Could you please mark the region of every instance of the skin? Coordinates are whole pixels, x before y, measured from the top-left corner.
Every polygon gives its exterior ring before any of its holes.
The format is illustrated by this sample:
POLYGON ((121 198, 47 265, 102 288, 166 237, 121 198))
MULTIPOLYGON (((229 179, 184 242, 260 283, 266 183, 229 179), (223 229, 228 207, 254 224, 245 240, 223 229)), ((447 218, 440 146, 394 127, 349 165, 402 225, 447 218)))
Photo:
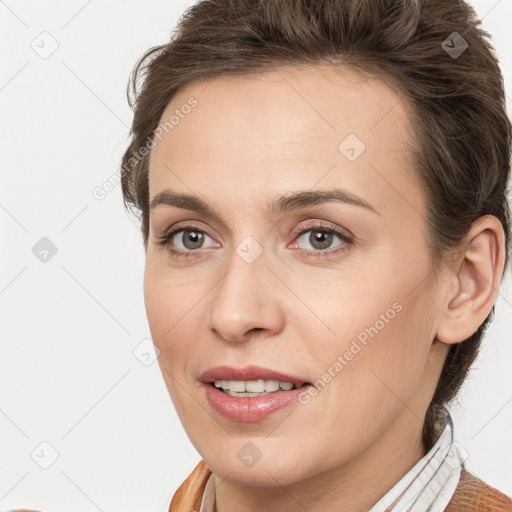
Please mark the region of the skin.
MULTIPOLYGON (((344 68, 290 66, 269 72, 190 83, 172 99, 161 119, 167 119, 193 96, 199 105, 155 145, 150 158, 149 185, 150 200, 165 189, 201 197, 221 219, 163 204, 151 211, 144 281, 146 311, 164 380, 186 433, 215 476, 217 512, 272 510, 289 511, 368 511, 426 452, 420 440, 424 417, 450 344, 466 340, 485 319, 495 301, 504 262, 504 234, 498 219, 489 215, 478 220, 459 251, 435 280, 426 235, 426 198, 411 161, 409 145, 413 142, 406 102, 386 83, 344 68), (281 409, 260 423, 230 422, 211 409, 199 381, 200 373, 213 366, 255 364, 317 381, 350 346, 359 333, 376 322, 396 302, 403 307, 307 405, 297 404, 281 409), (357 206, 333 201, 277 215, 268 214, 265 204, 278 196, 301 190, 326 190, 333 187, 343 188, 367 201, 378 213, 357 206), (203 243, 189 258, 177 257, 155 242, 170 228, 189 222, 206 234, 203 243), (313 237, 325 225, 347 230, 355 237, 351 246, 334 235, 325 250, 313 237), (349 161, 337 148, 348 134, 356 134, 367 148, 355 161, 349 161), (235 250, 248 235, 254 238, 264 252, 249 264, 235 250), (245 467, 236 454, 250 440, 262 455, 253 467, 245 467)), ((184 244, 184 231, 169 241, 177 250, 194 252, 184 244)))

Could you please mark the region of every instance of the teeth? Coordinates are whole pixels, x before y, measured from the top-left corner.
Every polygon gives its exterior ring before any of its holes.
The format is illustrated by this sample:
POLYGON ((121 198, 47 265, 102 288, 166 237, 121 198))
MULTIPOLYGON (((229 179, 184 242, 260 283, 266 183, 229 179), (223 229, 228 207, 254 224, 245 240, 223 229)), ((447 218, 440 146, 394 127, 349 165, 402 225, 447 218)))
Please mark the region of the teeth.
POLYGON ((228 384, 228 389, 233 392, 245 392, 246 390, 246 382, 242 381, 229 381, 228 384))
POLYGON ((268 380, 266 381, 265 382, 265 390, 268 392, 273 392, 278 390, 279 388, 279 381, 273 380, 268 380))
MULTIPOLYGON (((251 381, 247 381, 245 384, 245 390, 241 390, 243 391, 250 392, 255 392, 260 393, 264 392, 266 387, 265 382, 264 380, 255 380, 251 381)), ((231 391, 235 391, 235 389, 230 388, 231 391)), ((243 387, 243 383, 241 383, 242 385, 243 387)))
POLYGON ((258 395, 277 391, 280 389, 287 391, 291 390, 297 387, 296 385, 290 382, 280 382, 276 380, 261 380, 242 381, 216 380, 214 383, 215 387, 223 390, 227 393, 233 396, 260 396, 258 395))

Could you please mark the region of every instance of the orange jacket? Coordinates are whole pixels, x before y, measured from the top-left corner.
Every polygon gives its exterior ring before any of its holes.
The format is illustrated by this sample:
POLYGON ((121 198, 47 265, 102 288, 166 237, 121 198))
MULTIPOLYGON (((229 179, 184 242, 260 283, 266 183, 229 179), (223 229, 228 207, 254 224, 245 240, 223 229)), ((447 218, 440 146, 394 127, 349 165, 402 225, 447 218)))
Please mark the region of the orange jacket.
MULTIPOLYGON (((463 468, 457 488, 444 512, 512 512, 512 500, 504 494, 480 480, 463 468)), ((205 462, 201 460, 192 472, 179 487, 175 493, 170 504, 169 512, 199 512, 203 494, 208 478, 211 473, 205 462)))

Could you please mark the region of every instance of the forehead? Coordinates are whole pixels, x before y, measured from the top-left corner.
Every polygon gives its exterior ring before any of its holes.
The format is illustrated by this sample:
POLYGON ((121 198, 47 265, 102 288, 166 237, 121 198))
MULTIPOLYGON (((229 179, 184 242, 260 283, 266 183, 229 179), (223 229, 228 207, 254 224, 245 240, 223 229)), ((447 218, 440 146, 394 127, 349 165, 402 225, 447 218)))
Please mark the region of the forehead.
POLYGON ((410 145, 412 141, 411 128, 406 99, 389 85, 371 76, 342 67, 308 65, 278 68, 273 71, 239 76, 224 76, 192 83, 180 90, 169 104, 161 118, 160 125, 175 116, 173 126, 158 139, 151 155, 149 179, 150 198, 167 187, 184 192, 208 195, 212 193, 235 193, 242 198, 261 194, 263 189, 270 194, 284 192, 283 188, 312 188, 315 184, 332 186, 345 185, 354 191, 366 189, 367 197, 373 196, 373 205, 383 205, 388 199, 382 186, 386 180, 399 194, 418 195, 416 177, 412 169, 410 145), (371 190, 378 181, 381 189, 371 190), (192 102, 193 108, 184 107, 192 102))

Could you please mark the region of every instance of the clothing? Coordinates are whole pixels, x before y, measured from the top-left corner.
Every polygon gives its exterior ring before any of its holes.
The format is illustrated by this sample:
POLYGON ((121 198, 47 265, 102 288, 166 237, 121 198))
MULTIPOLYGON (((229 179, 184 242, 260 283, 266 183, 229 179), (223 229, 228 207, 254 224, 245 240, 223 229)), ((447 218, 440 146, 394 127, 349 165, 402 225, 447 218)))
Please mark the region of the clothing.
MULTIPOLYGON (((512 512, 512 500, 504 494, 488 485, 467 471, 464 465, 464 450, 453 440, 451 419, 448 414, 448 420, 444 424, 442 431, 434 445, 422 459, 391 489, 371 508, 369 512, 483 512, 487 511, 500 512, 512 512)), ((196 467, 175 493, 170 504, 169 512, 215 512, 214 479, 204 460, 201 460, 196 467)))

